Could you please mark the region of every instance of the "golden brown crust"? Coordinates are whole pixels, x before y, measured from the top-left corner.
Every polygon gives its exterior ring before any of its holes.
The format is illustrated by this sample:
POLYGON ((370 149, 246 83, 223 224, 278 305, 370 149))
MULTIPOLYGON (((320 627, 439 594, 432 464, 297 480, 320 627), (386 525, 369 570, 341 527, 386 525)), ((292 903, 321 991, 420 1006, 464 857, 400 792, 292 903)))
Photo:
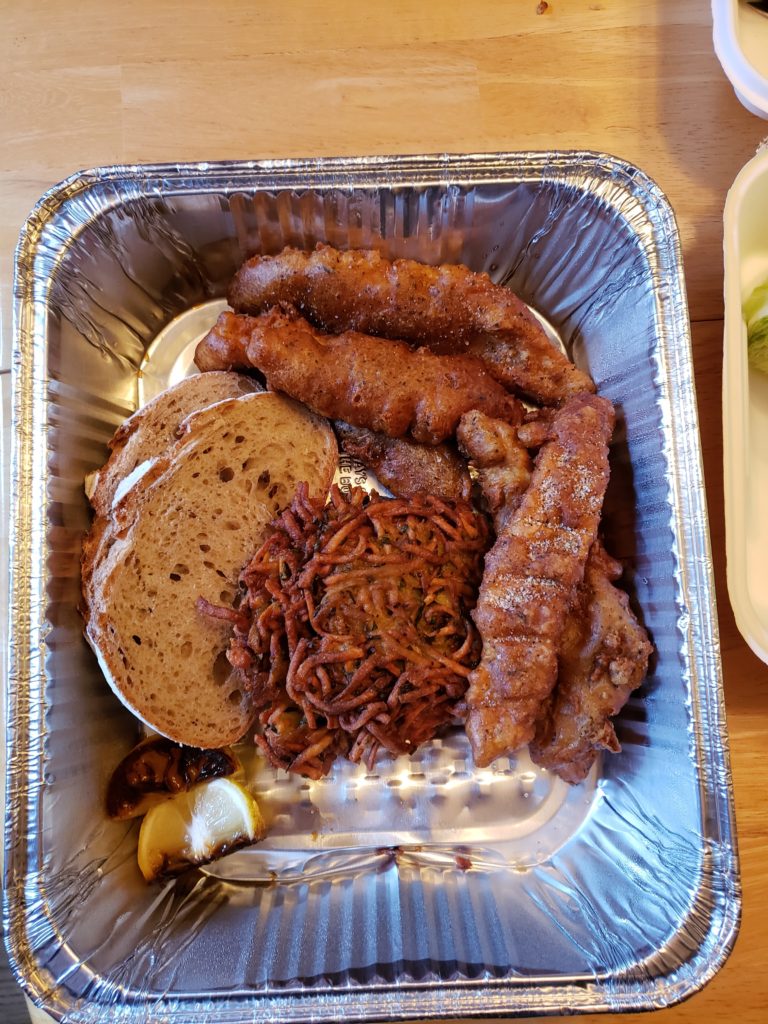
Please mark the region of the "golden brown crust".
MULTIPOLYGON (((218 331, 214 328, 197 344, 194 360, 196 366, 202 372, 225 370, 246 371, 252 369, 247 353, 247 344, 250 336, 244 331, 231 329, 226 331, 218 331)), ((221 314, 219 321, 221 324, 221 317, 226 314, 221 314)))
POLYGON ((532 740, 536 721, 557 679, 557 651, 575 589, 583 577, 588 552, 595 539, 609 471, 607 446, 614 423, 613 406, 604 398, 584 395, 571 399, 555 417, 547 439, 538 456, 529 486, 515 512, 506 520, 487 558, 477 606, 473 614, 484 644, 480 665, 469 677, 467 730, 477 766, 483 766, 532 740))
POLYGON ((621 575, 621 565, 610 558, 598 540, 592 547, 587 563, 584 582, 579 587, 567 618, 559 654, 559 672, 557 686, 544 716, 539 719, 530 754, 536 763, 555 772, 567 782, 574 784, 584 780, 601 748, 617 752, 620 748, 610 719, 620 711, 631 693, 643 680, 652 648, 645 632, 630 609, 627 595, 612 584, 621 575))
POLYGON ((470 458, 477 472, 482 492, 498 533, 506 520, 515 510, 529 484, 533 466, 528 450, 519 439, 517 427, 490 417, 476 409, 462 416, 457 432, 457 439, 460 449, 470 458))
POLYGON ((337 420, 333 425, 344 452, 361 461, 375 473, 379 481, 395 495, 406 498, 425 493, 449 500, 470 500, 472 484, 466 463, 453 446, 446 444, 431 446, 420 444, 407 438, 393 438, 337 420))
POLYGON ((435 445, 452 436, 463 412, 476 407, 495 417, 519 423, 522 417, 522 405, 493 379, 479 360, 467 355, 439 356, 426 349, 412 349, 404 343, 352 332, 336 336, 319 331, 293 311, 271 311, 256 318, 223 312, 211 332, 200 342, 195 356, 197 365, 210 365, 212 352, 245 348, 249 363, 264 374, 271 388, 285 392, 317 413, 395 437, 410 435, 418 442, 435 445))
POLYGON ((312 253, 289 248, 274 256, 255 256, 241 267, 229 288, 228 299, 234 310, 255 315, 277 305, 291 304, 316 325, 335 334, 351 330, 421 344, 441 354, 471 354, 482 359, 490 373, 501 383, 545 404, 559 404, 576 393, 595 391, 593 381, 550 342, 536 318, 512 291, 493 283, 487 274, 475 273, 460 265, 430 266, 406 259, 389 261, 373 250, 355 250, 343 252, 322 244, 312 253))

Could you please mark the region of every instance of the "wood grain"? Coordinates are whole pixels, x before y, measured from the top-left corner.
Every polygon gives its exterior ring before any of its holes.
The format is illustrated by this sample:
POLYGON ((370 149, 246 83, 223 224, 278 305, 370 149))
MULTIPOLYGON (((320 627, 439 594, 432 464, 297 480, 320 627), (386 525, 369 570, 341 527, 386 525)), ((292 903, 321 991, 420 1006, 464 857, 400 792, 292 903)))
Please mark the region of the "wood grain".
MULTIPOLYGON (((41 192, 82 167, 119 162, 452 151, 458 152, 582 148, 610 152, 637 164, 658 182, 673 203, 681 233, 693 333, 694 358, 716 584, 744 890, 744 918, 736 950, 717 978, 687 1003, 658 1013, 659 1022, 760 1022, 768 1019, 768 975, 762 964, 768 947, 768 823, 761 775, 768 756, 768 669, 751 654, 734 625, 725 585, 720 378, 722 327, 722 206, 728 186, 768 129, 739 105, 713 54, 709 5, 703 0, 552 0, 544 14, 537 14, 537 0, 395 0, 368 4, 346 0, 180 2, 139 0, 123 5, 87 0, 75 6, 52 0, 0 0, 2 80, 0 92, 0 370, 10 366, 10 276, 17 231, 41 192)), ((603 1024, 619 1018, 594 1017, 603 1024)))

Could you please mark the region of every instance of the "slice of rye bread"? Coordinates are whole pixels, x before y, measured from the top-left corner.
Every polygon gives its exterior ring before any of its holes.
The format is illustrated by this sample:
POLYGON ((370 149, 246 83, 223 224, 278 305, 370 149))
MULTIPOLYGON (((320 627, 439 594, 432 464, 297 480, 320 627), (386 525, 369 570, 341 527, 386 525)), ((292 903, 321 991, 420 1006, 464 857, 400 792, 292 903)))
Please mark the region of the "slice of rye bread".
POLYGON ((184 420, 191 414, 218 401, 264 391, 258 382, 242 374, 225 371, 215 371, 205 374, 195 374, 164 390, 126 420, 115 432, 108 444, 111 452, 106 464, 86 478, 86 492, 96 516, 83 542, 81 557, 81 573, 82 589, 86 599, 81 605, 81 613, 87 616, 93 571, 104 564, 106 554, 116 538, 113 510, 126 490, 151 466, 152 461, 169 449, 180 437, 184 420))
POLYGON ((262 390, 256 381, 242 374, 224 371, 216 371, 206 374, 195 374, 166 389, 129 417, 116 431, 108 444, 110 455, 106 463, 89 480, 88 488, 91 505, 98 516, 109 516, 119 484, 142 464, 160 455, 178 438, 180 425, 188 415, 215 402, 262 390))
POLYGON ((113 690, 128 708, 150 727, 178 743, 206 748, 237 742, 252 721, 253 711, 225 657, 232 626, 196 611, 199 596, 215 604, 230 605, 236 593, 240 571, 262 542, 276 511, 289 503, 299 482, 307 482, 311 494, 324 494, 330 486, 338 456, 335 438, 327 422, 280 394, 262 393, 220 402, 187 417, 182 438, 129 489, 113 511, 116 535, 100 566, 93 567, 86 603, 86 635, 113 690))

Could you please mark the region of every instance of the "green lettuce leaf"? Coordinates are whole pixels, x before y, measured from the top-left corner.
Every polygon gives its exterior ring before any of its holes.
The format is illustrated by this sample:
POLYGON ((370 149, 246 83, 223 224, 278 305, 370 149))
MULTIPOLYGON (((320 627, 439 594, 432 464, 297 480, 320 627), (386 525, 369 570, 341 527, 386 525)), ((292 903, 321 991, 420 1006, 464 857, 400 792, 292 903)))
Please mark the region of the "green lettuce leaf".
POLYGON ((750 365, 763 372, 768 374, 768 314, 748 327, 748 358, 750 365))
POLYGON ((768 281, 755 289, 744 304, 743 311, 747 326, 748 342, 748 357, 750 365, 768 375, 768 281))
POLYGON ((768 316, 768 282, 756 287, 744 304, 743 311, 745 319, 749 328, 756 321, 768 316))

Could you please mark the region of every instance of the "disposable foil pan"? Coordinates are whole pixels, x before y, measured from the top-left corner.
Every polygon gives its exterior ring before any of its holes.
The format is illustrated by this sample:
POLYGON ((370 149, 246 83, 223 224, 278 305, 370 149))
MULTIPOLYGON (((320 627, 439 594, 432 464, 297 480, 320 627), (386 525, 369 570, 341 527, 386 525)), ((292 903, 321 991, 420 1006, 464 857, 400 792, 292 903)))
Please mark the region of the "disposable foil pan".
POLYGON ((737 935, 740 898, 714 596, 680 249, 672 211, 661 191, 641 171, 617 159, 587 152, 112 167, 74 175, 43 197, 25 226, 17 253, 13 503, 4 928, 15 973, 32 998, 60 1020, 185 1022, 389 1019, 650 1009, 674 1003, 700 988, 723 963, 737 935), (247 768, 272 826, 265 844, 161 888, 144 886, 135 867, 136 825, 109 822, 101 811, 105 779, 136 738, 135 723, 112 695, 82 637, 78 613, 80 541, 89 520, 82 478, 104 460, 106 441, 120 421, 151 394, 189 371, 191 347, 215 317, 229 279, 245 255, 320 242, 485 269, 540 313, 618 411, 605 520, 606 547, 627 567, 623 582, 655 645, 650 674, 617 721, 623 752, 600 763, 581 786, 570 789, 520 756, 477 771, 459 730, 408 758, 378 761, 373 770, 341 764, 326 781, 306 782, 251 762, 247 768))

